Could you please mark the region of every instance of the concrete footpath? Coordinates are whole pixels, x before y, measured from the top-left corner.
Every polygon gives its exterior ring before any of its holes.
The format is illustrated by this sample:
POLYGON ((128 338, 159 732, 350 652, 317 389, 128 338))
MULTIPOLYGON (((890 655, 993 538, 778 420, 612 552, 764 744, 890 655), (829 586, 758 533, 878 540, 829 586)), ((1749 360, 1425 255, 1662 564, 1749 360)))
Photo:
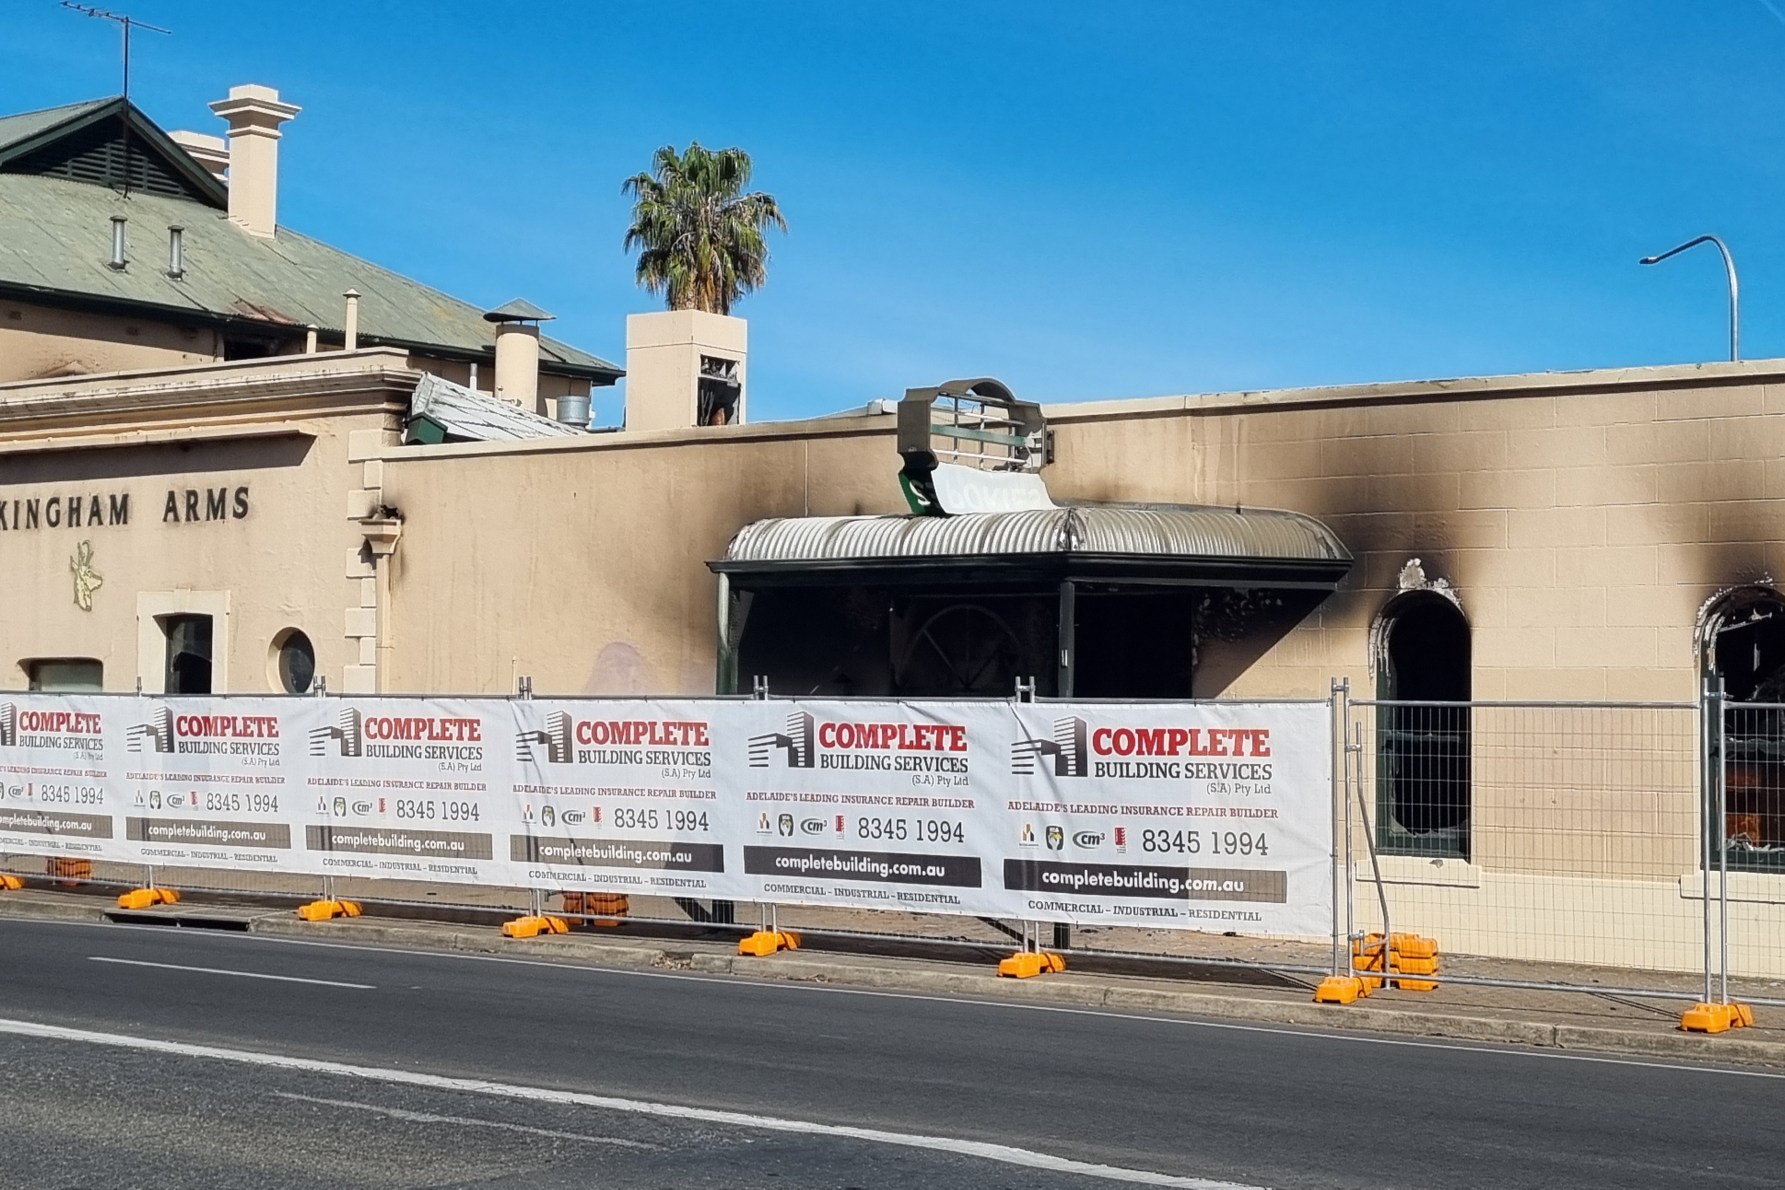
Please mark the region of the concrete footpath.
MULTIPOLYGON (((497 925, 371 916, 320 923, 303 922, 289 909, 214 901, 126 913, 109 898, 88 894, 28 889, 0 892, 0 917, 122 922, 244 931, 258 936, 417 950, 497 955, 614 968, 694 972, 718 977, 803 982, 926 995, 979 998, 1102 1011, 1173 1015, 1251 1023, 1418 1036, 1785 1069, 1785 1008, 1758 1007, 1755 1027, 1713 1036, 1685 1033, 1678 1028, 1679 1013, 1696 998, 1690 979, 1668 979, 1682 990, 1678 1001, 1628 997, 1617 994, 1448 984, 1424 993, 1385 989, 1348 1007, 1313 1003, 1314 976, 1197 965, 1188 977, 1074 971, 1017 981, 995 975, 995 952, 936 958, 914 947, 899 957, 807 948, 758 959, 736 954, 736 932, 694 929, 670 932, 702 935, 663 937, 664 929, 643 923, 521 940, 503 938, 497 925)), ((1534 982, 1580 976, 1580 971, 1522 963, 1516 977, 1534 982)), ((1607 987, 1626 985, 1650 974, 1604 972, 1607 987)), ((848 945, 810 938, 817 945, 848 945)), ((1077 966, 1100 966, 1094 958, 1077 966)))

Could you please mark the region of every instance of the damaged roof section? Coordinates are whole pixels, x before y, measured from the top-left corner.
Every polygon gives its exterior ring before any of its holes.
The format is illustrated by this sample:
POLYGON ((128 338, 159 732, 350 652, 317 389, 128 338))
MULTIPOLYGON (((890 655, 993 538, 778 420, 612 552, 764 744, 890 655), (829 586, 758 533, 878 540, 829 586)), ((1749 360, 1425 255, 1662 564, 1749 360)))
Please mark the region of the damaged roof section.
POLYGON ((505 401, 429 374, 423 374, 412 396, 405 442, 420 444, 508 441, 573 436, 585 431, 542 416, 505 401))

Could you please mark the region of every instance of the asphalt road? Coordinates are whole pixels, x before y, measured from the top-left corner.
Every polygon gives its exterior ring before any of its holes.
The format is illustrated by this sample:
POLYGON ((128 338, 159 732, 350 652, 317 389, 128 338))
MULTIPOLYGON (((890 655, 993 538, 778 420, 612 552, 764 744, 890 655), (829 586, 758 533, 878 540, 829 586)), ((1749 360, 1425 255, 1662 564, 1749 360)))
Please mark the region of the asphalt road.
POLYGON ((1778 1186, 1785 1163, 1785 1078, 1707 1068, 880 993, 823 987, 290 943, 235 934, 8 920, 0 925, 0 1185, 27 1187, 673 1187, 1103 1187, 1202 1179, 1251 1187, 1450 1186, 1581 1187, 1778 1186))

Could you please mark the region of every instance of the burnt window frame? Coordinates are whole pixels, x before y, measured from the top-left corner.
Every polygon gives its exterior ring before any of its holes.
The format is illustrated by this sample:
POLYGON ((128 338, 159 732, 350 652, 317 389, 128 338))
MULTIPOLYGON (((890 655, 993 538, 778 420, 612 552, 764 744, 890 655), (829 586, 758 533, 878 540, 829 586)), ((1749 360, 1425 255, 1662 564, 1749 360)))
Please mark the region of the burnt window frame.
POLYGON ((1372 636, 1372 660, 1376 675, 1375 742, 1376 845, 1381 854, 1472 861, 1474 793, 1472 705, 1473 691, 1472 625, 1456 600, 1436 589, 1417 589, 1401 593, 1384 605, 1372 636), (1452 697, 1411 696, 1402 688, 1394 659, 1394 634, 1414 616, 1452 619, 1461 633, 1462 668, 1452 697), (1440 821, 1454 817, 1448 824, 1420 828, 1404 825, 1396 807, 1405 803, 1397 788, 1397 779, 1411 764, 1415 769, 1438 770, 1445 785, 1460 786, 1460 798, 1448 798, 1433 813, 1440 821), (1465 705, 1420 707, 1396 704, 1429 702, 1465 705))
MULTIPOLYGON (((1785 678, 1785 659, 1757 681, 1754 669, 1739 676, 1728 673, 1723 659, 1724 633, 1741 631, 1774 619, 1774 634, 1785 635, 1785 593, 1765 584, 1748 584, 1723 591, 1706 603, 1697 628, 1700 676, 1707 681, 1714 675, 1724 681, 1724 724, 1718 739, 1705 741, 1714 770, 1723 773, 1726 819, 1724 832, 1732 838, 1744 833, 1746 817, 1785 819, 1785 708, 1785 682, 1775 681, 1768 690, 1767 677, 1785 678), (1770 770, 1770 791, 1747 780, 1730 781, 1732 770, 1740 768, 1751 778, 1753 769, 1770 770), (1774 610, 1763 616, 1754 613, 1769 606, 1774 610)), ((1785 874, 1785 823, 1776 823, 1771 831, 1762 830, 1761 848, 1750 845, 1727 847, 1728 870, 1785 874), (1780 840, 1771 850, 1763 846, 1769 837, 1780 840)), ((1707 835, 1715 829, 1714 807, 1700 817, 1707 835)), ((1707 847, 1714 865, 1719 863, 1717 837, 1713 834, 1707 847)), ((1694 862, 1703 865, 1705 848, 1700 850, 1694 862)), ((1777 657, 1785 641, 1778 641, 1773 651, 1777 657)))

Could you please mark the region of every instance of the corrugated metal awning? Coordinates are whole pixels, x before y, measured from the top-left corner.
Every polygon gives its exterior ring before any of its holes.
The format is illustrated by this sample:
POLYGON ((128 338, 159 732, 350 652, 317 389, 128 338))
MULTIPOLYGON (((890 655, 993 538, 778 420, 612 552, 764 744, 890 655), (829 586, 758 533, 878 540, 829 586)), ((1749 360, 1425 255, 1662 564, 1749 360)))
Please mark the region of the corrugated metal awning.
POLYGON ((859 576, 870 572, 936 575, 969 570, 985 574, 1027 570, 1039 576, 1204 583, 1227 586, 1335 587, 1350 567, 1352 557, 1329 527, 1304 514, 1279 510, 1167 505, 1077 505, 1058 508, 949 516, 862 516, 765 519, 748 525, 733 538, 723 559, 709 565, 719 573, 781 582, 859 576))

